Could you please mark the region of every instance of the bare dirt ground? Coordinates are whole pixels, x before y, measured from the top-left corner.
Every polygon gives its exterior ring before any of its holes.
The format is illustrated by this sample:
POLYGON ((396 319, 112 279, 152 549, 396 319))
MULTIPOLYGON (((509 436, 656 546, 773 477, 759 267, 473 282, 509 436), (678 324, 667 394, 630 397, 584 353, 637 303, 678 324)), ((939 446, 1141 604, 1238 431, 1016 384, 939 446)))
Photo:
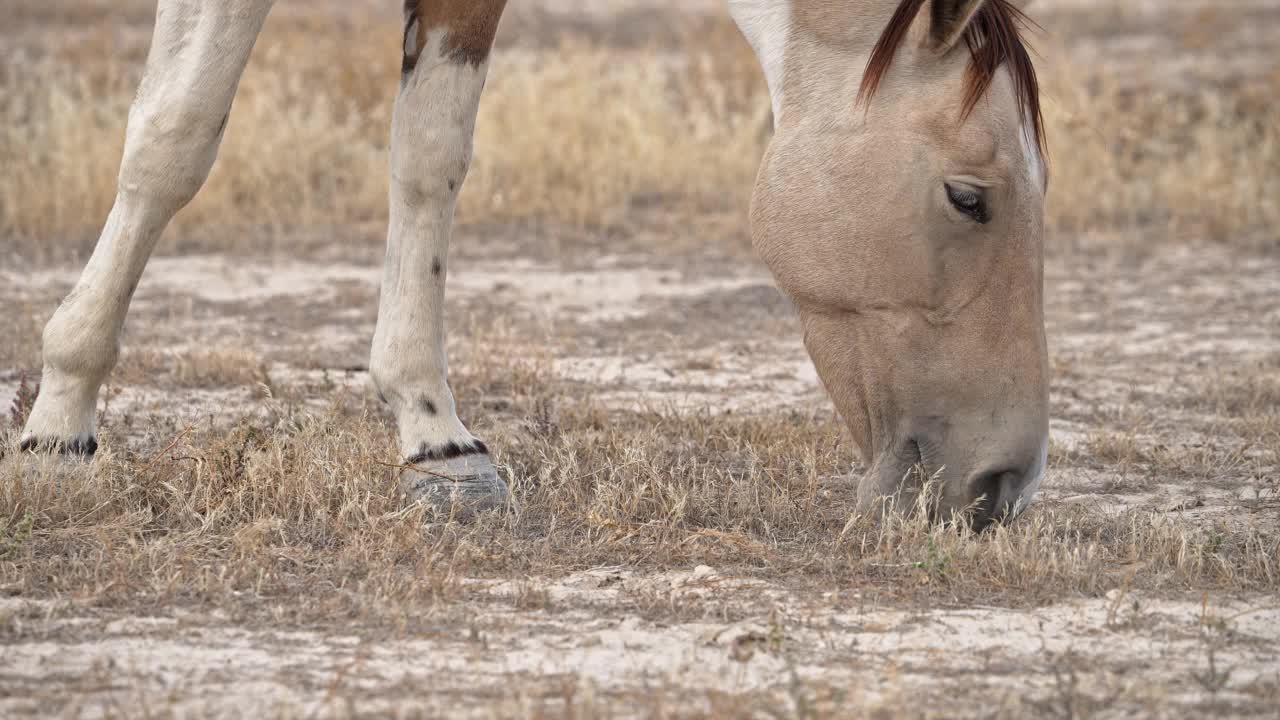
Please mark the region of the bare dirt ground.
MULTIPOLYGON (((561 216, 512 219, 489 205, 472 210, 455 235, 449 273, 452 378, 463 418, 494 446, 524 508, 470 527, 431 522, 396 502, 388 418, 369 396, 367 365, 379 281, 377 217, 358 217, 336 228, 176 229, 141 281, 126 330, 124 354, 100 405, 104 449, 93 466, 61 469, 16 456, 14 421, 0 427, 0 716, 399 717, 894 717, 1275 716, 1280 696, 1280 265, 1275 226, 1181 214, 1168 196, 1123 185, 1091 222, 1072 209, 1052 211, 1045 304, 1053 371, 1050 467, 1038 504, 1013 527, 978 536, 916 523, 872 528, 854 515, 849 494, 859 468, 804 351, 794 314, 721 206, 674 222, 637 200, 625 222, 575 223, 561 216)), ((1118 96, 1280 78, 1272 48, 1280 35, 1280 9, 1270 2, 1232 3, 1232 18, 1206 13, 1204 4, 1058 2, 1032 4, 1057 44, 1046 65, 1107 53, 1118 96)), ((0 247, 0 408, 19 416, 39 369, 39 331, 80 270, 44 246, 79 237, 8 230, 14 248, 0 247)), ((537 28, 591 4, 577 32, 618 45, 644 45, 613 18, 670 27, 671 3, 547 3, 521 20, 537 28)), ((1076 202, 1089 172, 1068 162, 1050 196, 1076 202)), ((538 53, 556 44, 507 36, 506 51, 538 53)), ((1107 183, 1126 175, 1097 161, 1107 183)), ((476 193, 495 188, 482 166, 476 193)), ((145 10, 120 31, 138 33, 145 10)))
MULTIPOLYGON (((978 606, 950 596, 905 601, 872 589, 803 577, 789 581, 735 568, 632 569, 623 564, 511 580, 462 578, 470 596, 484 599, 459 609, 422 608, 429 630, 354 632, 320 621, 280 627, 181 604, 113 609, 66 598, 5 599, 9 628, 2 678, 11 710, 36 712, 71 692, 86 711, 130 714, 148 701, 176 714, 284 714, 408 711, 463 714, 800 712, 809 703, 841 713, 907 707, 949 716, 945 699, 953 692, 985 697, 975 714, 1019 713, 1033 706, 1091 715, 1113 702, 1125 708, 1221 707, 1247 713, 1273 710, 1280 664, 1280 603, 1270 592, 1130 592, 1121 574, 1102 595, 1072 593, 1047 603, 978 606)), ((1137 263, 1084 259, 1050 264, 1048 318, 1054 349, 1054 459, 1040 504, 1115 515, 1131 509, 1200 527, 1223 523, 1257 526, 1273 537, 1279 509, 1276 456, 1226 429, 1238 418, 1205 391, 1234 397, 1245 374, 1275 381, 1280 263, 1202 249, 1170 251, 1137 263), (1108 459, 1097 452, 1118 443, 1133 443, 1108 459)), ((507 342, 545 354, 558 381, 610 408, 657 406, 676 412, 745 413, 824 412, 826 404, 785 301, 752 262, 696 273, 654 269, 647 258, 606 257, 587 270, 528 261, 459 263, 450 285, 455 326, 502 322, 507 342)), ((333 394, 309 389, 319 375, 367 393, 363 360, 371 333, 378 270, 372 266, 267 262, 248 268, 232 257, 157 258, 135 303, 121 383, 108 392, 107 422, 228 425, 263 408, 262 381, 303 384, 297 400, 321 410, 333 394), (238 348, 249 368, 241 383, 177 391, 163 368, 199 361, 201 348, 238 348)), ((7 307, 50 307, 71 285, 74 269, 4 275, 7 307)), ((7 406, 18 385, 11 371, 0 388, 0 402, 7 406)), ((462 398, 473 417, 478 400, 462 398)))

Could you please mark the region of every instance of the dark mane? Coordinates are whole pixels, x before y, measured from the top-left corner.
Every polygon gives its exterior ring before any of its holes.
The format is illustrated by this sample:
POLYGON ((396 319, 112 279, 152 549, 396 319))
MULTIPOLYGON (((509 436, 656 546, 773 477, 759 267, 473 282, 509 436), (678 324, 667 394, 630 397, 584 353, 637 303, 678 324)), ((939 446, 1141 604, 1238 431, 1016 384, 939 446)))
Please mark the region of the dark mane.
MULTIPOLYGON (((966 118, 988 89, 997 70, 1003 65, 1007 65, 1013 78, 1015 93, 1020 99, 1020 113, 1024 125, 1030 125, 1036 142, 1043 155, 1047 156, 1037 74, 1021 35, 1023 28, 1034 23, 1023 12, 1006 0, 988 0, 968 25, 963 36, 971 57, 966 74, 965 94, 961 117, 966 118)), ((857 99, 859 103, 869 101, 873 96, 925 0, 902 0, 872 51, 859 88, 857 99)))

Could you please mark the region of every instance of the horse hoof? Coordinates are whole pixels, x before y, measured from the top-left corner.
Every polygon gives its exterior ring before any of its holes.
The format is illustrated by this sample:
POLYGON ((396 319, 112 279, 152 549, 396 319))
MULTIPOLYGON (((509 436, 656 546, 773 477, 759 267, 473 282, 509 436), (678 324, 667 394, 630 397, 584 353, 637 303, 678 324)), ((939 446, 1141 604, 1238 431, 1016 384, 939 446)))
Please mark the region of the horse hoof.
POLYGON ((48 439, 30 436, 24 438, 20 441, 19 448, 21 452, 55 454, 70 458, 76 458, 88 460, 93 458, 97 451, 99 445, 93 436, 75 437, 69 440, 55 439, 48 439))
POLYGON ((423 501, 437 512, 457 518, 466 518, 485 511, 506 508, 511 501, 509 488, 499 475, 488 454, 475 453, 447 459, 417 461, 402 471, 401 486, 410 502, 423 501))

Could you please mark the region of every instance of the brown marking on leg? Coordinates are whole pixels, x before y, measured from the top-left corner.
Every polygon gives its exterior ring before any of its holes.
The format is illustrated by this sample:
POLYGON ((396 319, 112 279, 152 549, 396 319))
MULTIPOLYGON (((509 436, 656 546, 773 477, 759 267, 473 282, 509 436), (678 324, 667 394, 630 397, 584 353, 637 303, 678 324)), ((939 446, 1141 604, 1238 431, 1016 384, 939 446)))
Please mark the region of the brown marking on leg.
POLYGON ((420 410, 429 415, 436 415, 438 411, 434 401, 425 395, 420 395, 418 399, 420 410))
POLYGON ((450 61, 478 66, 487 59, 507 0, 405 0, 405 24, 403 74, 411 73, 415 68, 430 31, 441 28, 445 30, 443 53, 450 61))

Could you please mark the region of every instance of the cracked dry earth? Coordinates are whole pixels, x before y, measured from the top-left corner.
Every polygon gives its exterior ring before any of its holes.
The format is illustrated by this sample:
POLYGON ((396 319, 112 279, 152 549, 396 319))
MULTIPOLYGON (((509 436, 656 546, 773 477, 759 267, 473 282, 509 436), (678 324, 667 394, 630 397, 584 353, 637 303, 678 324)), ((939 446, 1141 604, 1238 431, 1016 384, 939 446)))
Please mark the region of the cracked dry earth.
MULTIPOLYGON (((172 610, 163 616, 82 617, 46 624, 46 634, 7 647, 3 683, 13 694, 3 703, 10 714, 36 713, 75 695, 74 709, 133 716, 148 706, 176 715, 256 717, 364 714, 479 717, 549 714, 686 715, 718 710, 728 715, 802 714, 806 703, 832 703, 840 715, 884 714, 997 715, 1003 707, 1069 714, 1073 702, 1092 715, 1123 694, 1125 706, 1179 707, 1274 684, 1280 610, 1231 599, 1208 610, 1200 603, 1125 597, 1070 601, 1025 611, 983 607, 896 609, 849 591, 799 595, 763 582, 734 579, 702 565, 692 571, 639 576, 612 567, 576 573, 545 586, 548 607, 561 610, 480 610, 464 625, 406 637, 370 638, 333 628, 301 631, 241 627, 224 617, 172 610), (705 611, 741 601, 743 594, 768 597, 772 610, 737 621, 652 621, 614 608, 627 592, 658 593, 674 603, 697 604, 705 611), (1229 637, 1205 637, 1205 619, 1230 618, 1229 637), (979 705, 950 710, 949 697, 976 699, 979 705), (1072 698, 1075 683, 1100 697, 1072 698), (1214 670, 1206 662, 1206 648, 1218 643, 1214 670)), ((488 590, 496 597, 518 592, 511 582, 494 582, 488 590)))
MULTIPOLYGON (((708 566, 640 570, 619 566, 510 579, 462 578, 469 595, 487 600, 467 607, 428 607, 407 627, 247 622, 221 608, 181 605, 111 607, 72 597, 0 598, 0 715, 330 716, 398 714, 406 716, 653 715, 860 715, 1073 716, 1115 713, 1274 715, 1280 686, 1280 603, 1272 592, 1146 594, 1128 589, 1121 574, 1106 594, 1065 596, 1051 602, 985 604, 941 593, 907 596, 816 579, 708 566)), ((1228 429, 1243 401, 1228 391, 1280 373, 1280 260, 1201 248, 1158 251, 1136 261, 1088 252, 1047 262, 1047 317, 1054 371, 1051 467, 1040 503, 1103 513, 1138 508, 1206 527, 1221 522, 1277 527, 1277 460, 1228 429), (1141 463, 1095 461, 1110 438, 1183 459, 1213 458, 1195 473, 1170 474, 1141 463)), ((541 355, 565 386, 612 407, 659 405, 745 414, 792 407, 808 411, 827 403, 802 348, 793 312, 754 260, 655 262, 650 258, 603 256, 562 265, 529 259, 491 265, 475 258, 457 261, 450 275, 452 342, 463 348, 474 336, 498 333, 517 351, 541 355)), ((272 386, 296 383, 298 402, 322 406, 337 386, 366 390, 365 356, 373 327, 378 271, 374 265, 271 262, 248 265, 235 257, 157 258, 140 287, 125 340, 128 350, 103 408, 107 422, 220 422, 256 412, 264 402, 261 380, 183 387, 176 403, 171 374, 150 372, 200 349, 227 348, 251 357, 272 386)), ((0 273, 0 302, 37 328, 76 277, 73 269, 0 273)), ((18 370, 0 370, 0 407, 7 407, 19 386, 18 370)), ((267 608, 291 599, 262 597, 267 608)))

